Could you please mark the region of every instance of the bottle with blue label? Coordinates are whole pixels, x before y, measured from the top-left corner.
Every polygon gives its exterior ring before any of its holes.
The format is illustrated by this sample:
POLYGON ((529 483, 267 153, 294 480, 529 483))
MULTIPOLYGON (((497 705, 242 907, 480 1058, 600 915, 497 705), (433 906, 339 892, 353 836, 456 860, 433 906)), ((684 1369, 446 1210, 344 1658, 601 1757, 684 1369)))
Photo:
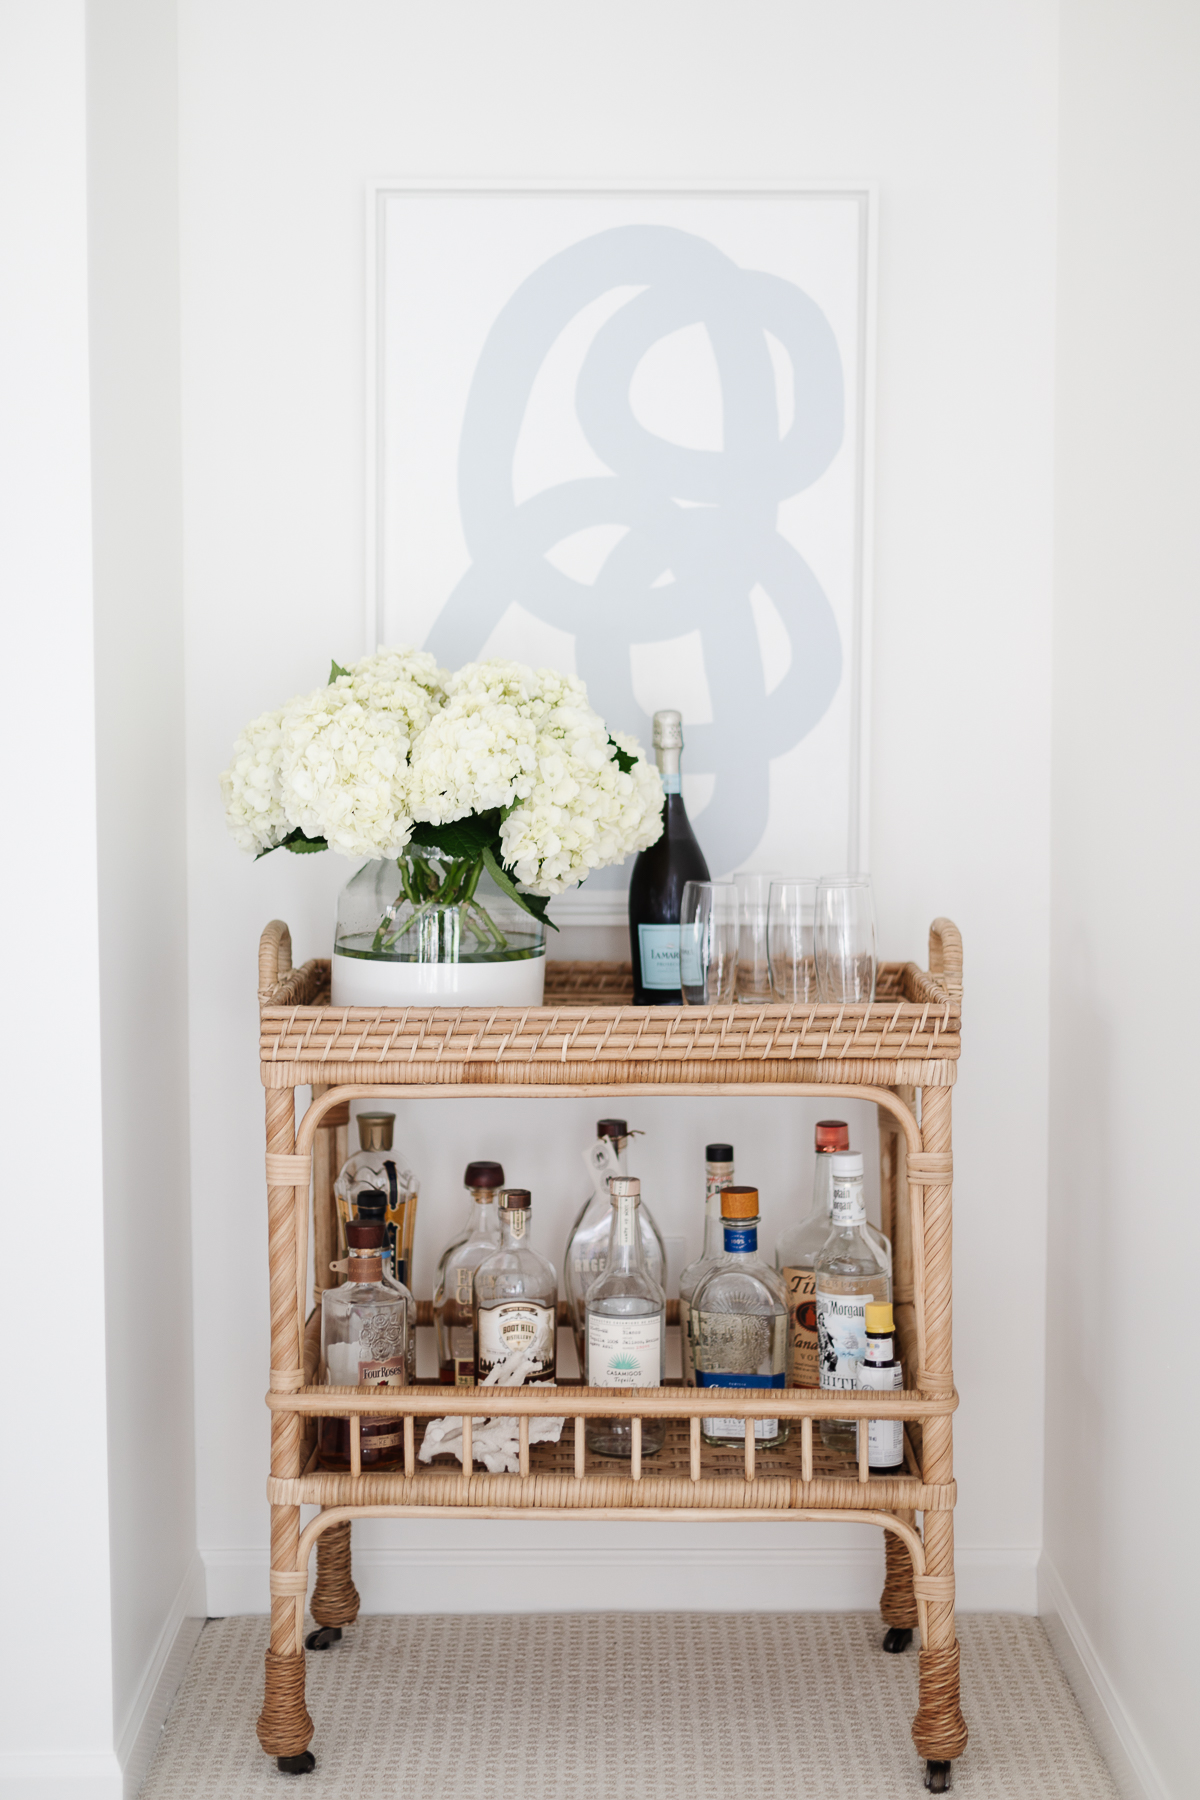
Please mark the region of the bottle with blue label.
MULTIPOLYGON (((788 1308, 783 1280, 758 1254, 759 1197, 757 1188, 733 1185, 722 1188, 720 1199, 724 1246, 721 1258, 700 1283, 692 1297, 691 1314, 696 1386, 779 1390, 785 1386, 788 1346, 788 1308)), ((708 1418, 702 1422, 702 1437, 710 1446, 729 1447, 744 1442, 745 1418, 732 1416, 708 1418)), ((788 1422, 770 1417, 754 1421, 756 1448, 772 1449, 787 1442, 788 1422)))
POLYGON ((630 879, 629 914, 635 1005, 682 1004, 679 926, 684 885, 689 881, 709 881, 709 870, 688 819, 681 789, 680 759, 683 746, 682 721, 679 711, 665 710, 654 714, 653 737, 656 761, 664 784, 663 830, 657 841, 636 857, 630 879))

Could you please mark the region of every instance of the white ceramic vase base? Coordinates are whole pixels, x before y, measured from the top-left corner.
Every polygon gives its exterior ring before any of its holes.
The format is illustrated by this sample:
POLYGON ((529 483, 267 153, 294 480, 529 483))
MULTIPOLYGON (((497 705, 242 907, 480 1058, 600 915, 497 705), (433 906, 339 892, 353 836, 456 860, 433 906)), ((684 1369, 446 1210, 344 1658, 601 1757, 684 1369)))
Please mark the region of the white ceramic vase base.
POLYGON ((366 1007, 429 1006, 468 1007, 502 1006, 509 1007, 541 1006, 543 998, 545 955, 509 961, 450 963, 421 963, 346 956, 335 953, 332 958, 331 999, 334 1006, 366 1007))

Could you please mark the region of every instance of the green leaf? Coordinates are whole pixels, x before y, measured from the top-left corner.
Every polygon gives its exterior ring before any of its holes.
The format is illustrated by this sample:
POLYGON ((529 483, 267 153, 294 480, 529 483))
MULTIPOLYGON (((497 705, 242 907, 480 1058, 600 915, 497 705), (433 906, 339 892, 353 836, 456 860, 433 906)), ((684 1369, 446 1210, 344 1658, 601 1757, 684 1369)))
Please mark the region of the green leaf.
POLYGON ((418 847, 437 849, 454 858, 477 861, 486 848, 498 846, 502 814, 498 808, 484 813, 437 825, 421 821, 414 824, 410 842, 418 847))
POLYGON ((627 774, 631 772, 636 764, 637 758, 623 750, 610 735, 608 741, 615 753, 615 759, 621 772, 627 774))
POLYGON ((509 873, 490 845, 483 850, 484 864, 492 878, 505 894, 519 906, 545 926, 557 931, 557 926, 547 917, 548 897, 528 894, 520 891, 509 873))
POLYGON ((327 849, 327 840, 323 838, 308 838, 299 827, 295 829, 277 845, 269 846, 257 853, 255 860, 259 860, 264 856, 279 848, 285 848, 297 854, 311 854, 321 852, 327 849))
POLYGON ((332 685, 339 677, 345 676, 350 674, 350 670, 343 667, 335 660, 332 659, 328 685, 332 685))

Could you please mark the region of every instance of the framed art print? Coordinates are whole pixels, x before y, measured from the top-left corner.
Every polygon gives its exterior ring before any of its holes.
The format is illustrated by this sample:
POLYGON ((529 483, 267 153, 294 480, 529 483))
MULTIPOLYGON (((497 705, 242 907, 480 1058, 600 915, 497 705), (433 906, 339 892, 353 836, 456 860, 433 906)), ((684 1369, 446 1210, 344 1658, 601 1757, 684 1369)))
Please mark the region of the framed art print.
MULTIPOLYGON (((368 642, 423 645, 450 667, 493 654, 578 673, 608 725, 633 732, 648 748, 653 711, 676 706, 684 717, 684 789, 690 816, 714 877, 755 865, 809 874, 866 867, 866 718, 873 197, 868 187, 542 186, 381 182, 370 193, 368 642)), ((553 907, 561 923, 621 922, 629 867, 599 871, 553 907)))

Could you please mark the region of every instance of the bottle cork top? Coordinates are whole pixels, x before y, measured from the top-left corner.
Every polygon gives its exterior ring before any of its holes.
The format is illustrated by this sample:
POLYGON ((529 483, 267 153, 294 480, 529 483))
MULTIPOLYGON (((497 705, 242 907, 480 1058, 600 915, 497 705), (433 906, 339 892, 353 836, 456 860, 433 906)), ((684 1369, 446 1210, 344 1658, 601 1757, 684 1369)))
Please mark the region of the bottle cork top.
POLYGON ((815 1130, 815 1148, 818 1153, 848 1152, 850 1148, 848 1126, 844 1121, 830 1120, 822 1120, 817 1122, 815 1130))
POLYGON ((504 1168, 497 1162, 480 1160, 471 1162, 467 1165, 464 1177, 464 1185, 469 1188, 492 1189, 504 1187, 504 1168))
POLYGON ((622 1196, 631 1196, 636 1199, 640 1197, 640 1178, 614 1176, 609 1179, 609 1188, 610 1196, 614 1204, 622 1196))
POLYGON ((868 1335, 892 1336, 894 1332, 893 1308, 891 1303, 883 1303, 873 1302, 866 1305, 864 1309, 865 1319, 865 1329, 868 1335))
POLYGON ((373 1221, 349 1221, 346 1227, 347 1242, 350 1248, 361 1256, 381 1252, 384 1238, 384 1227, 382 1223, 373 1221))
POLYGON ((627 1120, 622 1119, 607 1118, 597 1121, 597 1139, 619 1139, 628 1136, 627 1120))
POLYGON ((683 748, 682 721, 681 714, 678 710, 668 709, 656 711, 653 717, 653 744, 655 748, 670 749, 683 748))
POLYGON ((531 1210, 531 1195, 529 1190, 514 1188, 506 1188, 501 1191, 499 1205, 502 1210, 515 1211, 526 1211, 531 1210))
POLYGON ((736 1185, 726 1187, 721 1190, 721 1213, 723 1219, 745 1219, 757 1217, 759 1210, 759 1190, 754 1187, 736 1185))
POLYGON ((364 1151, 393 1149, 394 1113, 371 1112, 357 1114, 360 1149, 364 1151))
POLYGON ((385 1221, 387 1207, 387 1195, 381 1190, 368 1189, 359 1191, 354 1203, 357 1218, 364 1221, 385 1221))

